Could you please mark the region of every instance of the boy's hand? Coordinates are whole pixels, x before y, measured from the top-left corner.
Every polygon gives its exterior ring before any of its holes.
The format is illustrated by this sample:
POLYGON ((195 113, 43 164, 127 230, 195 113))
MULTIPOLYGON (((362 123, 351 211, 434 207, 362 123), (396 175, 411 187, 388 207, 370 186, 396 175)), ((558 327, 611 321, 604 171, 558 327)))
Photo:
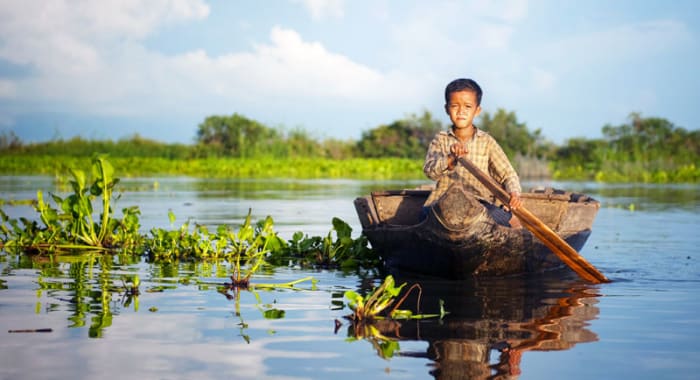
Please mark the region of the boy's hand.
POLYGON ((450 146, 450 153, 448 156, 448 169, 451 170, 456 166, 458 158, 467 154, 469 152, 464 145, 460 143, 456 143, 450 146))
POLYGON ((509 209, 513 210, 517 209, 522 206, 522 201, 520 196, 520 192, 515 191, 511 193, 510 194, 509 209))
POLYGON ((456 143, 450 146, 450 153, 457 158, 467 154, 468 152, 467 148, 463 144, 459 143, 456 143))

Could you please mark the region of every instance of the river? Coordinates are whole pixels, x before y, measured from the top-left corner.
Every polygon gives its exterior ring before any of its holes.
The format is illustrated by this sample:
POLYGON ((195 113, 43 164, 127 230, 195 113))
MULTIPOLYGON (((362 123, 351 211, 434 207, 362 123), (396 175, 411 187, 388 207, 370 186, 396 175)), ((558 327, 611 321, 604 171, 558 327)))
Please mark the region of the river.
MULTIPOLYGON (((520 379, 564 378, 571 379, 696 379, 700 370, 700 194, 699 185, 615 185, 573 182, 544 184, 591 195, 602 203, 592 234, 581 253, 613 282, 591 286, 567 270, 540 277, 461 281, 396 279, 400 282, 421 284, 421 311, 435 312, 443 302, 447 316, 380 326, 376 332, 353 328, 345 316, 350 313, 342 294, 347 290, 366 289, 379 283, 374 279, 351 273, 283 267, 253 277, 252 283, 282 283, 313 276, 291 289, 241 291, 235 294, 216 291, 231 273, 226 264, 188 263, 155 264, 118 257, 27 258, 0 253, 0 379, 112 378, 175 379, 237 378, 242 379, 461 379, 481 378, 520 379), (136 275, 140 277, 139 295, 126 292, 123 281, 136 275)), ((240 225, 250 209, 254 220, 273 216, 276 231, 287 240, 295 231, 322 237, 330 231, 332 217, 339 217, 352 225, 354 237, 361 232, 352 200, 373 190, 413 187, 421 183, 341 180, 206 180, 187 178, 122 179, 117 207, 139 206, 143 232, 153 227, 174 228, 189 219, 205 225, 240 225), (178 217, 172 227, 168 218, 169 209, 178 217)), ((2 199, 35 199, 37 190, 62 193, 49 177, 0 177, 2 199)), ((11 217, 38 218, 29 206, 2 206, 11 217)), ((410 296, 405 305, 416 305, 418 296, 410 296)))

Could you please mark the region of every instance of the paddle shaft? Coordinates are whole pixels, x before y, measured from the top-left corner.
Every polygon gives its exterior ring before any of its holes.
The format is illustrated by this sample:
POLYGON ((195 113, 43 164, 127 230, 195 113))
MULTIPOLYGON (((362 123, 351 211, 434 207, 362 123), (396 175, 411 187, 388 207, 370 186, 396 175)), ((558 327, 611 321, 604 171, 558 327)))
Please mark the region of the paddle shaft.
MULTIPOLYGON (((533 214, 522 206, 511 211, 525 226, 532 233, 568 266, 584 279, 593 283, 604 283, 611 281, 600 272, 575 250, 564 240, 533 214)), ((498 184, 489 176, 464 157, 459 157, 458 161, 485 186, 489 189, 500 202, 507 205, 510 201, 510 195, 498 184)))

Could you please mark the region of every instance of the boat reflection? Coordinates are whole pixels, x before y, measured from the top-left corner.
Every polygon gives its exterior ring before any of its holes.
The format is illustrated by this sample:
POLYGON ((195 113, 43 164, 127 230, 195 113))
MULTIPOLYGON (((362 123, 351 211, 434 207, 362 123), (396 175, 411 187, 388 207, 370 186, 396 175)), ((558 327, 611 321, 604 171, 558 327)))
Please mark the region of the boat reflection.
POLYGON ((396 347, 390 351, 399 350, 395 355, 425 358, 434 361, 430 373, 436 379, 515 379, 521 374, 520 363, 523 353, 527 351, 568 350, 576 344, 597 341, 597 335, 588 328, 589 322, 597 318, 599 311, 597 305, 597 288, 567 275, 558 274, 534 278, 480 279, 459 282, 397 278, 397 283, 420 283, 422 290, 419 307, 417 293, 409 296, 400 308, 423 314, 439 313, 441 299, 448 314, 442 320, 432 319, 401 321, 378 321, 371 330, 364 326, 360 329, 351 326, 349 334, 369 340, 377 349, 381 357, 388 352, 380 350, 402 341, 413 340, 428 342, 428 349, 424 352, 403 351, 396 347))

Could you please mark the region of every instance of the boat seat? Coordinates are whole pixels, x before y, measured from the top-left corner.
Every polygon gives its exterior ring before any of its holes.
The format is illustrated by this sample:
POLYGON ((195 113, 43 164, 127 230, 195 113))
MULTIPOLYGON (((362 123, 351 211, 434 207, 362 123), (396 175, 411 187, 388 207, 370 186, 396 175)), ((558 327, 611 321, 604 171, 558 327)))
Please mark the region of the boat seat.
POLYGON ((418 223, 423 206, 430 193, 430 190, 395 190, 391 191, 384 191, 372 192, 371 196, 377 218, 380 224, 398 225, 412 225, 418 223))

